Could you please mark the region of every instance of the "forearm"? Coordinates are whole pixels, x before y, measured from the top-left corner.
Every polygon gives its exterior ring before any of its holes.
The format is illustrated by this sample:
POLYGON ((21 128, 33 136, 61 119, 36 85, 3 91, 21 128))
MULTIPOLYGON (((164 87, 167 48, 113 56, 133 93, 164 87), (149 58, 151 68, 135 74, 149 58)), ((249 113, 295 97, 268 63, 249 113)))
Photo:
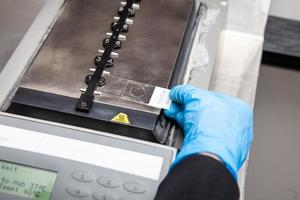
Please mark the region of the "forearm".
POLYGON ((232 175, 221 162, 214 159, 205 155, 195 155, 185 159, 177 165, 175 167, 169 174, 162 183, 159 188, 157 195, 156 200, 165 200, 169 199, 176 200, 211 200, 239 200, 239 190, 236 181, 232 175))

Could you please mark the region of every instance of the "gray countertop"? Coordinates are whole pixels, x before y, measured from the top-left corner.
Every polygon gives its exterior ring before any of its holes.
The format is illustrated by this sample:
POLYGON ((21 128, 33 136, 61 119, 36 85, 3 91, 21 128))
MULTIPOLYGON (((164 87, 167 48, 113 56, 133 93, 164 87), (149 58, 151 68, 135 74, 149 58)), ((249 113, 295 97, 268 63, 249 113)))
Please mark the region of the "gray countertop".
POLYGON ((46 0, 1 0, 0 5, 0 65, 0 73, 14 51, 22 39, 34 20, 37 15, 40 11, 44 4, 46 0))

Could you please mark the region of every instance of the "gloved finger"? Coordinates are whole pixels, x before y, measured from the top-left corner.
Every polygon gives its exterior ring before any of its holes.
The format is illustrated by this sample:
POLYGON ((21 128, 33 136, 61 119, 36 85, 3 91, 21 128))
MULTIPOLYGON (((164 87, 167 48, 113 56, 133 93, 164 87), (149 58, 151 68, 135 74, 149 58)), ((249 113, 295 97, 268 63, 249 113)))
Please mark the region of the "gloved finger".
POLYGON ((181 128, 184 128, 185 121, 184 118, 184 112, 178 112, 176 116, 176 119, 175 119, 178 124, 181 128))
POLYGON ((168 110, 164 110, 164 114, 169 118, 174 119, 172 120, 176 120, 176 118, 177 113, 178 113, 183 111, 183 107, 173 102, 171 105, 171 106, 168 110))
POLYGON ((172 103, 170 108, 168 110, 164 110, 164 113, 168 118, 172 119, 177 122, 179 126, 183 128, 184 120, 184 112, 183 114, 184 109, 183 106, 179 105, 175 103, 172 103))
POLYGON ((204 99, 210 96, 208 91, 197 88, 191 85, 180 85, 175 87, 170 91, 170 96, 171 100, 179 104, 188 104, 191 100, 192 97, 197 96, 197 98, 202 98, 204 99))

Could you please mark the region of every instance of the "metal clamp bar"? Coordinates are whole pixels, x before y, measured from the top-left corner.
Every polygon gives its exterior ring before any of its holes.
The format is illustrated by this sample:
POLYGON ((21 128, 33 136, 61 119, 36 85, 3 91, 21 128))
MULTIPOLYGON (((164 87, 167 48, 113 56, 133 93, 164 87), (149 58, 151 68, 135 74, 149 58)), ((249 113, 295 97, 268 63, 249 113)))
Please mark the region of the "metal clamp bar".
POLYGON ((99 82, 101 78, 107 62, 110 58, 112 53, 114 49, 115 44, 119 37, 123 27, 126 22, 129 14, 129 9, 133 7, 134 0, 128 0, 120 17, 117 22, 117 24, 113 32, 109 43, 106 47, 103 53, 101 61, 100 61, 98 65, 97 63, 96 70, 92 76, 90 81, 86 90, 80 97, 78 101, 77 100, 76 109, 77 111, 89 113, 94 101, 95 95, 94 93, 98 86, 98 82, 99 82))

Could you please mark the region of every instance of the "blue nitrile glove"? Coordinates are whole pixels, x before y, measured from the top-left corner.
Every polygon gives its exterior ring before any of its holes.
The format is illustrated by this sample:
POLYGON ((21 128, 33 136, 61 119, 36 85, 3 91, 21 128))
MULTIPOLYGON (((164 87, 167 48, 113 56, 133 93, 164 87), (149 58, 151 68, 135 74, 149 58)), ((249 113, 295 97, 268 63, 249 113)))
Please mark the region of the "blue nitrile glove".
POLYGON ((190 85, 182 85, 171 89, 170 96, 173 102, 170 109, 165 111, 165 115, 170 118, 176 120, 185 133, 185 135, 181 150, 173 164, 173 166, 177 164, 186 157, 197 154, 206 153, 215 155, 223 161, 226 167, 237 180, 237 172, 241 167, 246 159, 253 139, 253 113, 251 108, 245 103, 235 98, 223 95, 215 92, 211 92, 196 88, 190 85))

